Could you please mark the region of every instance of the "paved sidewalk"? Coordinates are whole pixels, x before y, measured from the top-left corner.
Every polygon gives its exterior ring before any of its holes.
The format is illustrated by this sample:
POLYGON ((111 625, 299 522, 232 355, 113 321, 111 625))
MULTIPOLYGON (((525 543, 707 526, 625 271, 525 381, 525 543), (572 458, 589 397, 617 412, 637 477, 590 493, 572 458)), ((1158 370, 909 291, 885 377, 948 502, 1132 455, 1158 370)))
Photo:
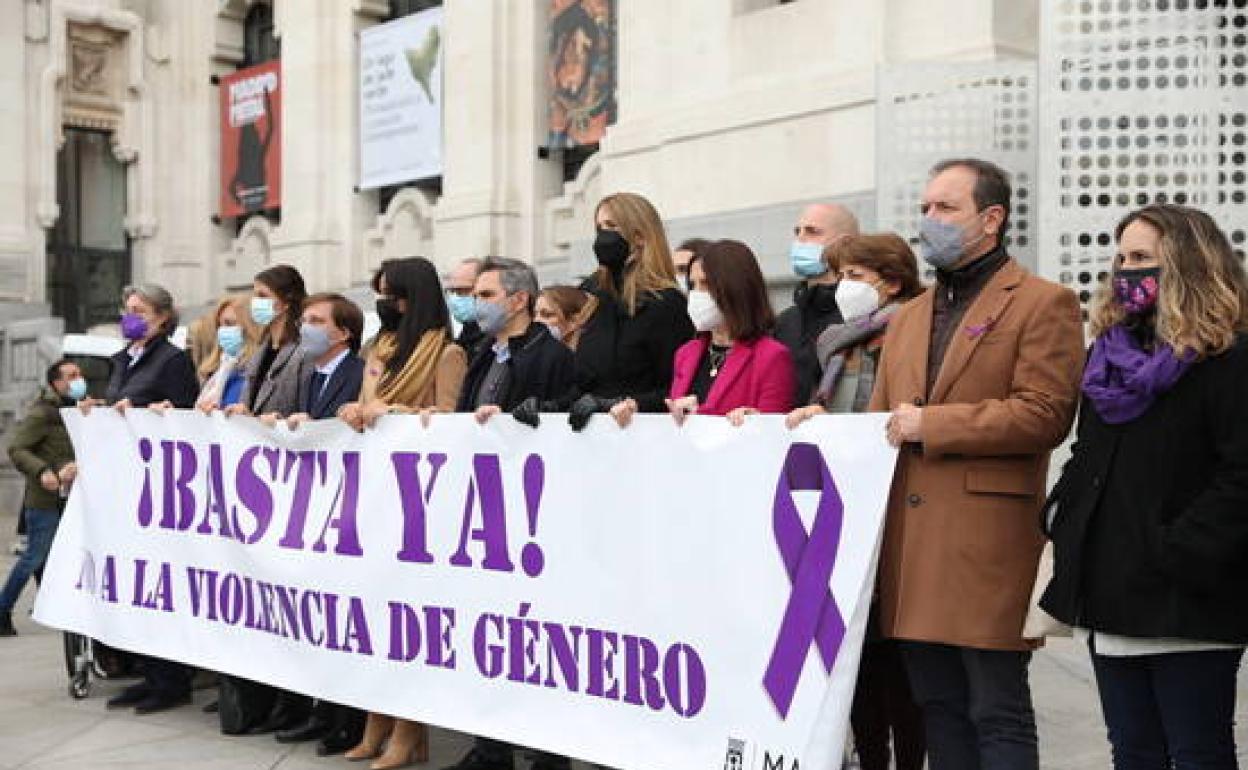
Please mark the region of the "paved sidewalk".
MULTIPOLYGON (((132 768, 151 768, 290 770, 367 767, 337 758, 317 758, 313 744, 279 745, 270 736, 226 737, 218 733, 216 717, 202 713, 200 707, 216 696, 214 691, 196 691, 193 706, 139 718, 128 710, 107 712, 103 701, 121 688, 116 682, 98 682, 89 698, 77 702, 68 697, 60 634, 34 624, 27 615, 34 593, 28 588, 15 616, 20 637, 0 640, 0 764, 1 770, 132 768)), ((1073 642, 1062 640, 1037 655, 1031 670, 1040 733, 1043 768, 1055 770, 1104 770, 1111 765, 1087 657, 1073 642)), ((437 769, 454 762, 469 745, 469 737, 450 731, 434 730, 430 763, 422 767, 437 769)), ((1248 685, 1241 675, 1239 744, 1241 758, 1248 757, 1248 730, 1244 730, 1248 685)), ((0 542, 8 543, 9 519, 0 516, 0 542)), ((13 559, 6 554, 0 561, 0 569, 6 574, 13 559)), ((576 763, 577 770, 587 770, 588 766, 576 763)))

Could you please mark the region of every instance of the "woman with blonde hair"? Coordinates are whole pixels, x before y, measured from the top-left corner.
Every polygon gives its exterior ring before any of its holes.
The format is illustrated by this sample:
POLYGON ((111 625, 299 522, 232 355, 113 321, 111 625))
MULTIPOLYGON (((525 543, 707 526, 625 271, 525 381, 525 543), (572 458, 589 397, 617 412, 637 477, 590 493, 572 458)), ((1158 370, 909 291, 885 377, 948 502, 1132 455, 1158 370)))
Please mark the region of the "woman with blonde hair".
POLYGON ((535 319, 546 326, 552 335, 573 350, 577 348, 585 320, 592 316, 597 307, 597 299, 589 293, 572 286, 553 286, 543 289, 537 300, 535 310, 535 319))
MULTIPOLYGON (((454 412, 468 367, 465 351, 451 340, 449 313, 437 271, 427 259, 415 257, 384 261, 372 280, 381 330, 365 351, 364 379, 360 401, 346 404, 338 411, 339 418, 360 431, 385 414, 420 414, 427 420, 431 413, 454 412)), ((344 755, 349 760, 377 759, 371 765, 372 770, 386 770, 428 760, 428 734, 425 724, 369 712, 362 741, 344 755)))
POLYGON ((1083 379, 1077 443, 1041 519, 1054 546, 1054 571, 1040 606, 1057 619, 1074 626, 1089 646, 1116 768, 1236 768, 1233 728, 1237 673, 1248 635, 1248 614, 1242 610, 1248 574, 1248 282, 1226 236, 1206 213, 1176 205, 1151 205, 1130 214, 1115 229, 1118 248, 1112 274, 1091 315, 1092 344, 1083 379))
POLYGON ((200 319, 205 326, 212 329, 213 344, 198 367, 198 374, 203 384, 196 406, 205 410, 228 407, 240 401, 246 380, 246 365, 259 345, 262 330, 252 321, 250 314, 250 295, 223 296, 218 302, 212 315, 200 319))
MULTIPOLYGON (((609 411, 620 425, 627 425, 635 412, 667 412, 665 400, 672 380, 674 354, 679 347, 693 337, 694 330, 687 313, 685 297, 678 287, 665 230, 657 212, 647 199, 633 193, 617 193, 604 197, 595 208, 596 236, 593 247, 600 268, 581 286, 597 299, 597 307, 586 320, 576 349, 578 397, 569 405, 569 422, 574 430, 582 430, 594 413, 609 411)), ((531 399, 512 412, 518 419, 535 425, 539 405, 531 399)))

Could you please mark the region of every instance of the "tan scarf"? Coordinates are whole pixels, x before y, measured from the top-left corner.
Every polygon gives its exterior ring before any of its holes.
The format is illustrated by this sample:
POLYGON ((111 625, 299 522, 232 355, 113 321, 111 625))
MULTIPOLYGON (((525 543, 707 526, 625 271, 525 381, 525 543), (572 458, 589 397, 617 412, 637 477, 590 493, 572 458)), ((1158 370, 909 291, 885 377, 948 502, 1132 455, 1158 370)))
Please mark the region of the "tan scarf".
POLYGON ((434 403, 434 387, 437 368, 444 349, 449 342, 443 330, 431 330, 424 334, 412 354, 397 374, 391 375, 386 372, 386 365, 397 352, 398 343, 397 334, 390 332, 380 332, 371 346, 362 397, 364 403, 377 399, 392 405, 400 405, 415 408, 429 406, 434 403))

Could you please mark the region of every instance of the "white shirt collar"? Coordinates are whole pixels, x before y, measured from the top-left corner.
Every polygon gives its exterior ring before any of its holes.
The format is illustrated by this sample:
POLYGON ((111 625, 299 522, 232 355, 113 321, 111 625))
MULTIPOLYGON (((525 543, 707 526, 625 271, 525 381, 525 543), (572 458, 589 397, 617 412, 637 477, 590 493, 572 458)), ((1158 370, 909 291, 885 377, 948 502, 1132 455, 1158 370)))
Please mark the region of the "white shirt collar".
POLYGON ((324 374, 327 378, 331 376, 336 369, 341 363, 350 353, 350 348, 344 348, 339 354, 323 366, 316 366, 317 373, 324 374))

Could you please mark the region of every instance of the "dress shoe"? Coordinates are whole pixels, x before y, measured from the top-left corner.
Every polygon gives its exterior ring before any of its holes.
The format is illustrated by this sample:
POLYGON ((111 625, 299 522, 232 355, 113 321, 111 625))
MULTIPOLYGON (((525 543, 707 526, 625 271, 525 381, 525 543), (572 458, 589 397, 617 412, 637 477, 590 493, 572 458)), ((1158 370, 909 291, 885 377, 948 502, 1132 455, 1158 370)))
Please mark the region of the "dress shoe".
POLYGON ((364 712, 347 706, 338 705, 335 710, 332 728, 329 733, 322 738, 317 748, 317 756, 329 756, 343 753, 360 743, 364 735, 366 716, 364 712))
POLYGON ((219 712, 219 700, 214 700, 202 707, 202 712, 208 714, 214 714, 219 712))
POLYGON ((320 738, 328 734, 331 727, 330 723, 318 714, 314 714, 305 721, 290 728, 277 731, 275 738, 278 743, 292 743, 308 741, 320 738))
POLYGON ((187 692, 179 694, 174 694, 154 692, 147 697, 135 704, 135 714, 143 715, 161 712, 180 706, 190 704, 192 699, 191 693, 187 692))
POLYGON ((17 635, 17 631, 12 622, 11 611, 0 612, 0 637, 8 637, 17 635))
POLYGON ((127 687, 119 694, 109 699, 106 703, 107 708, 115 708, 133 706, 146 699, 152 692, 149 686, 145 683, 139 683, 127 687))
POLYGON ((487 744, 489 750, 476 746, 457 762, 442 770, 514 770, 514 759, 509 746, 506 751, 498 751, 492 742, 487 744))
POLYGON ((256 735, 288 730, 302 723, 308 719, 310 704, 310 700, 304 696, 289 692, 279 690, 274 705, 265 719, 261 723, 246 731, 250 735, 256 735))

